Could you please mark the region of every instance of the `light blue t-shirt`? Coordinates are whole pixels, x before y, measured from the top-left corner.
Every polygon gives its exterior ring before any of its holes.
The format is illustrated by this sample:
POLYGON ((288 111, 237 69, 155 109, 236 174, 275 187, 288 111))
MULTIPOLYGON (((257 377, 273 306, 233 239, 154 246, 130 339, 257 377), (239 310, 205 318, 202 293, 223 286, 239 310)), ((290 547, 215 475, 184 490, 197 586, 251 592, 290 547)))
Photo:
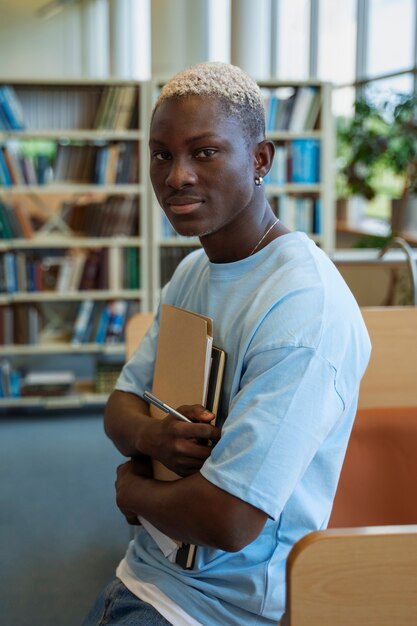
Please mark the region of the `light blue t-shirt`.
MULTIPOLYGON (((129 566, 142 581, 153 583, 194 618, 206 626, 276 625, 284 610, 285 598, 285 562, 291 546, 307 532, 326 527, 356 409, 359 385, 370 355, 370 342, 357 304, 332 261, 303 233, 290 233, 277 238, 255 255, 233 263, 211 264, 202 249, 192 253, 181 263, 162 295, 164 302, 213 317, 214 344, 227 351, 227 363, 219 418, 224 420, 221 439, 200 471, 206 479, 224 490, 262 510, 269 516, 260 536, 240 552, 232 553, 205 547, 198 547, 194 570, 186 570, 168 561, 144 529, 139 532, 127 555, 129 566)), ((151 386, 158 331, 158 319, 122 373, 116 387, 140 395, 151 386)))

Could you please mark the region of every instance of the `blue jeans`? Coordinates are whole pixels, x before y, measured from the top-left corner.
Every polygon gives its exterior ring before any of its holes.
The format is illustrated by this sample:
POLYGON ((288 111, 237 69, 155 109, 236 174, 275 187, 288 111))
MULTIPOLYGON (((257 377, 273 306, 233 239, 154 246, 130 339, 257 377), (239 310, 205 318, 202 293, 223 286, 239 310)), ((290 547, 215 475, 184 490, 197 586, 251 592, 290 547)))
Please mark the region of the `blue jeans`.
POLYGON ((129 591, 119 579, 115 578, 103 589, 89 613, 84 621, 82 626, 170 626, 170 623, 150 605, 142 601, 129 591))

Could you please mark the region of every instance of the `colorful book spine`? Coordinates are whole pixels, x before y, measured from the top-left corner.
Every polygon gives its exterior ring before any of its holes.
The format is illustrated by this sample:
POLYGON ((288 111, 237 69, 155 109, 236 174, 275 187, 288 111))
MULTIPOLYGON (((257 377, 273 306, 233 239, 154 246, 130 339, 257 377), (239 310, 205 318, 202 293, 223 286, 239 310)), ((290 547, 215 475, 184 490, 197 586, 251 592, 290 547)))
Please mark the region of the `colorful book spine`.
POLYGON ((313 184, 320 182, 320 141, 315 139, 296 139, 291 142, 291 182, 299 184, 313 184))
POLYGON ((91 300, 84 300, 80 304, 72 335, 71 342, 73 344, 79 344, 83 343, 87 341, 90 327, 90 323, 94 306, 94 302, 91 300))
POLYGON ((6 85, 0 86, 0 107, 3 113, 2 119, 7 125, 6 129, 13 130, 24 130, 24 117, 22 107, 12 86, 6 85))

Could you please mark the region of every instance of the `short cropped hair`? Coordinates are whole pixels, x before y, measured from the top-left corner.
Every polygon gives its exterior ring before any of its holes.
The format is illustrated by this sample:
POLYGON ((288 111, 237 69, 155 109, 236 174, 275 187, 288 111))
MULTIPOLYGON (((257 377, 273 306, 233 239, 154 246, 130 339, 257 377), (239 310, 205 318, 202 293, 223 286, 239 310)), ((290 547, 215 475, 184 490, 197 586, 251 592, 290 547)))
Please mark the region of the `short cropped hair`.
POLYGON ((195 65, 178 73, 164 85, 154 106, 153 115, 161 103, 170 98, 180 98, 190 96, 200 96, 218 99, 225 113, 234 118, 239 122, 252 140, 259 141, 265 138, 265 114, 264 103, 261 91, 257 83, 238 67, 230 64, 218 62, 208 62, 195 65))

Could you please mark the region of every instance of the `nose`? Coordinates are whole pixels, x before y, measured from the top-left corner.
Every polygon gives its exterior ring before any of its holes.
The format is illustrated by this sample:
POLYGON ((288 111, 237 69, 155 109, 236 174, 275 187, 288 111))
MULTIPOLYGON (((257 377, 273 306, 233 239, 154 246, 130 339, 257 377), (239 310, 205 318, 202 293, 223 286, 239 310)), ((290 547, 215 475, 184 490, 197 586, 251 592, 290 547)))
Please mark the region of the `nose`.
POLYGON ((195 184, 196 178, 196 174, 189 160, 182 158, 176 158, 171 160, 171 165, 165 181, 168 186, 175 189, 181 189, 195 184))

